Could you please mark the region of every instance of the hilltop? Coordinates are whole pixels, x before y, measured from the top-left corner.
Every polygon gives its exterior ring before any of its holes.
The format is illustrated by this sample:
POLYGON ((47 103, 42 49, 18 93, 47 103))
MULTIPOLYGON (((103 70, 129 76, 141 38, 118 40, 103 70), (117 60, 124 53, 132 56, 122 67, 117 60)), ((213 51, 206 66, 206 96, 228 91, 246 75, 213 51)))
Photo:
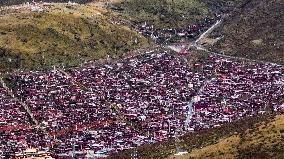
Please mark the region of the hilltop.
POLYGON ((218 29, 212 35, 213 38, 220 37, 222 39, 213 45, 212 50, 219 52, 223 52, 226 54, 239 57, 243 57, 255 60, 260 60, 273 62, 281 64, 284 64, 284 36, 283 38, 284 22, 284 5, 283 1, 279 0, 247 0, 247 1, 226 18, 222 26, 218 29))
POLYGON ((109 15, 108 11, 93 4, 83 5, 77 4, 73 5, 62 3, 51 3, 47 5, 40 5, 30 9, 29 6, 22 5, 18 6, 7 7, 1 10, 0 22, 0 49, 1 63, 0 70, 27 69, 41 69, 62 63, 68 66, 75 66, 86 61, 109 57, 114 58, 120 57, 124 53, 142 46, 147 45, 147 40, 128 27, 114 23, 109 15))

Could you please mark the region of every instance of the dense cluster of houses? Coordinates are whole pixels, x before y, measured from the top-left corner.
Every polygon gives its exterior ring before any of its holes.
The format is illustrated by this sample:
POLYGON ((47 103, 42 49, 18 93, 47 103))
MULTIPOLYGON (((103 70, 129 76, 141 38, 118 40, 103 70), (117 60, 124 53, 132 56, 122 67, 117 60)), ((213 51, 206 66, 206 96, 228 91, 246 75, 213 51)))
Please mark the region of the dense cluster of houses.
POLYGON ((65 158, 74 154, 82 156, 86 155, 100 157, 104 157, 122 150, 134 148, 142 145, 161 141, 182 135, 187 132, 219 126, 223 123, 234 121, 247 116, 251 116, 273 111, 283 111, 284 87, 284 67, 279 65, 235 60, 216 55, 210 55, 204 60, 198 61, 189 67, 184 59, 167 51, 161 52, 153 51, 114 63, 98 64, 88 64, 82 67, 63 70, 58 69, 43 71, 21 72, 11 74, 8 79, 13 86, 13 91, 19 102, 9 95, 4 87, 0 87, 0 101, 1 105, 0 114, 1 123, 0 128, 0 149, 2 156, 24 150, 28 147, 35 147, 54 154, 61 158, 65 158), (32 125, 30 118, 31 113, 40 125, 32 125), (19 100, 29 106, 30 111, 28 115, 19 100))
MULTIPOLYGON (((11 11, 15 12, 22 11, 41 12, 48 12, 54 4, 52 3, 40 1, 39 2, 34 1, 28 2, 16 5, 9 5, 1 7, 0 5, 0 11, 11 11)), ((77 5, 79 4, 74 2, 68 1, 70 2, 66 3, 66 6, 72 6, 77 5)))
POLYGON ((158 29, 154 27, 155 26, 145 22, 137 25, 136 27, 139 33, 154 40, 156 43, 161 44, 175 43, 181 41, 191 41, 197 38, 200 34, 201 33, 207 29, 217 20, 221 18, 219 15, 213 18, 209 18, 209 17, 202 20, 199 24, 191 25, 188 26, 183 28, 168 28, 158 29))

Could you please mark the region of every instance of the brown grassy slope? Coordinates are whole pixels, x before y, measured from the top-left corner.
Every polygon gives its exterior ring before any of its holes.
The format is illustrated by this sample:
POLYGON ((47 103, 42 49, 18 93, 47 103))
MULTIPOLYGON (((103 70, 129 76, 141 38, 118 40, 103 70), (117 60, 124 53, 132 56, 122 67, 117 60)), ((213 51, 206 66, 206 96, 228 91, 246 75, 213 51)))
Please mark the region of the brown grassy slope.
POLYGON ((235 11, 232 16, 226 19, 223 25, 218 29, 216 34, 223 35, 223 39, 218 42, 213 46, 213 50, 218 51, 224 52, 227 54, 235 56, 244 57, 252 59, 268 61, 284 64, 284 5, 283 0, 247 0, 248 3, 235 11))
POLYGON ((101 9, 92 4, 84 5, 68 6, 64 4, 54 4, 48 11, 41 13, 30 12, 26 10, 15 12, 11 11, 2 11, 0 18, 0 70, 27 69, 39 69, 56 65, 63 64, 71 66, 80 64, 86 60, 91 60, 105 58, 108 56, 116 58, 121 56, 128 51, 143 46, 147 44, 147 40, 129 28, 119 25, 112 24, 106 10, 101 9))
POLYGON ((252 158, 263 159, 279 159, 284 158, 284 115, 279 115, 274 119, 267 123, 260 123, 256 124, 254 128, 251 128, 240 134, 231 136, 227 138, 221 139, 218 143, 207 146, 200 149, 193 149, 189 154, 182 156, 175 156, 173 155, 168 158, 173 159, 202 159, 206 158, 215 159, 222 159, 220 158, 233 159, 237 158, 244 159, 252 158))

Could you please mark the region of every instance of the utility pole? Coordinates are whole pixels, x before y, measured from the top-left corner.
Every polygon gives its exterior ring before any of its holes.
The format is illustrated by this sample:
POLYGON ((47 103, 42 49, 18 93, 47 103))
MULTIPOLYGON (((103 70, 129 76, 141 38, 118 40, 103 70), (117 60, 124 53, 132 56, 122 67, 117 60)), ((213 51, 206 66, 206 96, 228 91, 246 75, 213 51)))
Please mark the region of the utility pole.
POLYGON ((177 133, 182 132, 180 130, 180 126, 179 128, 176 128, 175 135, 174 134, 175 140, 176 154, 174 154, 179 156, 180 155, 187 154, 188 152, 181 149, 180 145, 179 134, 177 133))
POLYGON ((178 133, 178 129, 176 128, 174 136, 175 137, 175 141, 176 153, 179 153, 180 151, 179 142, 178 133))
POLYGON ((136 147, 131 154, 131 159, 138 159, 138 155, 136 147))
POLYGON ((193 101, 190 101, 190 102, 187 107, 187 112, 186 116, 185 125, 186 130, 188 130, 189 124, 192 118, 193 114, 193 101))
POLYGON ((76 157, 75 152, 75 138, 72 138, 73 143, 72 144, 72 158, 75 159, 75 155, 76 157))

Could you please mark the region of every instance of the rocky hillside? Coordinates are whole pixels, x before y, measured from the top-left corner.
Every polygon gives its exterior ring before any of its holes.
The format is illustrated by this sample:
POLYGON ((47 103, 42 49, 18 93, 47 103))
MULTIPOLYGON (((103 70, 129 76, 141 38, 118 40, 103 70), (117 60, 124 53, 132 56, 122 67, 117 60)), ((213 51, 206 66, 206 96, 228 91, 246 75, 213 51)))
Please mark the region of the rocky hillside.
POLYGON ((223 52, 226 54, 234 56, 244 57, 252 59, 268 61, 284 64, 284 9, 284 4, 282 0, 246 0, 246 2, 242 5, 225 20, 223 25, 211 36, 214 37, 222 37, 222 39, 213 46, 213 51, 223 52))

